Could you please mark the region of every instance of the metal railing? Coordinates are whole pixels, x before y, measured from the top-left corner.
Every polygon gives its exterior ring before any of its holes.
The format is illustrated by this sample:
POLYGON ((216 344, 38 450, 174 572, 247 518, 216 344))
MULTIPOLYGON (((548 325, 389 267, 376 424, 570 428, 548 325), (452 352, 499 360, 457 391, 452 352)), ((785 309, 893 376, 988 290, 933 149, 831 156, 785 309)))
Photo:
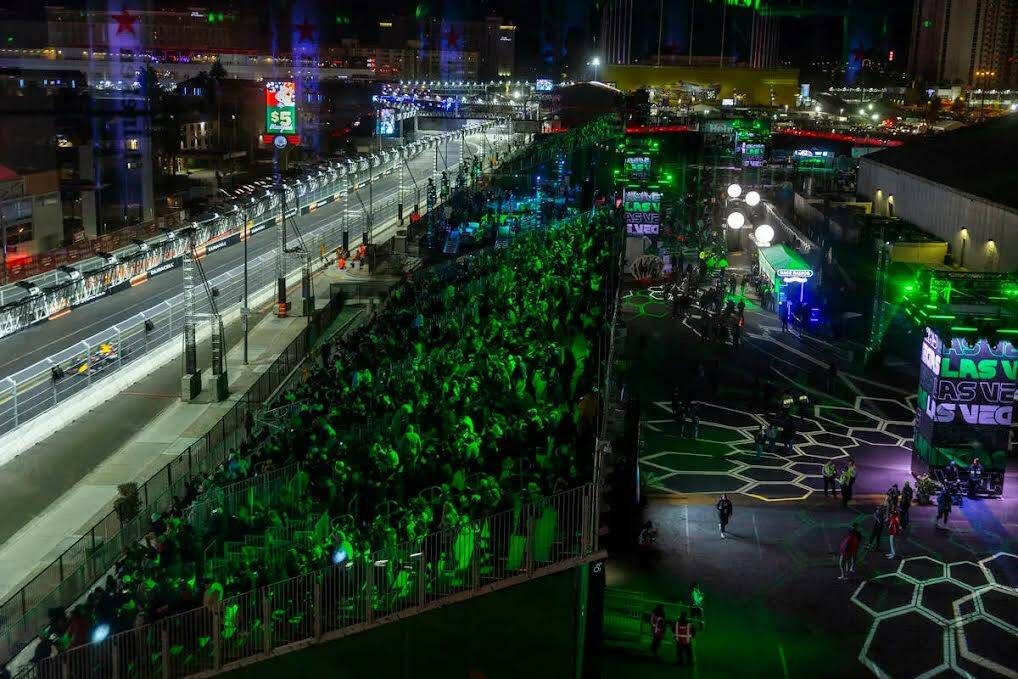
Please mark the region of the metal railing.
POLYGON ((582 562, 597 551, 593 487, 588 484, 513 509, 433 533, 422 539, 297 576, 106 638, 101 642, 77 647, 42 661, 28 676, 63 678, 172 677, 228 670, 276 654, 332 639, 394 620, 453 599, 469 598, 507 581, 537 576, 554 568, 582 562))
MULTIPOLYGON (((137 542, 148 531, 150 514, 170 509, 174 495, 183 495, 184 484, 205 476, 224 462, 229 452, 237 448, 252 435, 246 425, 260 407, 269 400, 310 351, 314 326, 308 326, 270 366, 242 398, 202 437, 141 485, 138 492, 142 507, 136 516, 122 521, 113 509, 69 547, 54 561, 0 604, 0 663, 5 663, 20 652, 47 623, 49 608, 66 608, 79 598, 120 556, 124 547, 137 542)), ((331 324, 341 309, 344 299, 334 295, 328 305, 318 312, 316 327, 324 328, 331 324)), ((397 205, 381 205, 382 214, 396 215, 397 205)), ((123 366, 124 358, 117 356, 107 368, 123 366)), ((174 319, 173 306, 164 302, 167 314, 174 319)), ((78 387, 73 391, 64 392, 66 399, 85 387, 78 387)), ((172 340, 175 336, 166 330, 163 341, 172 340)), ((141 319, 142 330, 134 332, 149 332, 141 319)), ((341 233, 342 225, 330 228, 341 233)), ((150 345, 147 340, 141 345, 147 350, 150 345)), ((87 374, 88 385, 94 377, 87 374)), ((272 252, 262 257, 275 257, 272 252)), ((243 282, 235 279, 234 286, 243 282)))

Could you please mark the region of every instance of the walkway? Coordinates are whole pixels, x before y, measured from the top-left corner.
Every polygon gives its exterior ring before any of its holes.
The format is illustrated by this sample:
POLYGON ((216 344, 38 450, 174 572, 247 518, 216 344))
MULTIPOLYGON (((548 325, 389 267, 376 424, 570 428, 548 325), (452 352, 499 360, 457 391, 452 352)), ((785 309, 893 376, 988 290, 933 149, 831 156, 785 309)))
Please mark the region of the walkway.
MULTIPOLYGON (((1005 483, 1011 497, 970 501, 953 510, 950 532, 933 528, 934 507, 912 507, 911 528, 897 547, 899 559, 887 559, 888 538, 861 552, 855 577, 838 581, 837 550, 850 525, 857 525, 869 539, 873 510, 891 484, 909 480, 916 369, 908 385, 903 373, 874 369, 861 372, 842 363, 834 385, 826 384, 832 348, 783 332, 773 315, 748 304, 741 348, 707 342, 699 335, 699 309, 687 321, 674 320, 659 291, 633 290, 623 302, 631 385, 640 393, 643 415, 641 478, 649 502, 644 513, 658 528, 657 558, 649 561, 623 552, 608 563, 608 587, 639 591, 653 600, 688 601, 688 584, 695 579, 705 588, 707 626, 697 639, 697 668, 678 672, 689 676, 800 677, 1014 676, 1018 661, 1018 475, 1012 467, 1005 483), (752 435, 785 392, 808 394, 792 446, 756 457, 752 435), (859 465, 855 497, 846 510, 837 499, 823 497, 820 467, 829 458, 842 468, 851 456, 859 465), (697 439, 681 431, 671 416, 671 392, 676 385, 699 404, 700 428, 697 439), (730 493, 735 507, 728 539, 720 539, 713 505, 721 491, 730 493)), ((606 629, 607 649, 601 660, 603 675, 675 676, 675 646, 667 642, 658 661, 649 656, 649 639, 626 638, 616 630, 606 629)))

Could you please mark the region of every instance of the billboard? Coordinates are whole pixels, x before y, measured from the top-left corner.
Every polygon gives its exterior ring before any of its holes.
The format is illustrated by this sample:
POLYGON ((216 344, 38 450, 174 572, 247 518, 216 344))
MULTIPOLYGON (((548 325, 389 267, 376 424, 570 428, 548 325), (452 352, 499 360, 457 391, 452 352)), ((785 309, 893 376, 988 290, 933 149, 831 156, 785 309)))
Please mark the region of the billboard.
POLYGON ((397 122, 395 109, 389 108, 383 108, 378 111, 378 115, 376 121, 376 134, 380 136, 392 136, 396 134, 397 130, 397 122))
POLYGON ((296 133, 297 116, 296 111, 296 89, 294 81, 271 81, 265 83, 265 100, 266 108, 265 129, 267 134, 291 135, 296 133))
POLYGON ((1018 351, 1008 340, 991 344, 985 339, 972 340, 954 338, 944 341, 928 326, 922 346, 915 443, 915 451, 930 465, 943 466, 951 459, 959 459, 965 466, 978 454, 989 468, 1002 467, 1005 451, 1009 449, 1018 374, 1018 351))
POLYGON ((661 200, 661 192, 635 188, 626 188, 624 195, 624 211, 627 237, 637 237, 648 236, 655 242, 660 230, 661 200))
POLYGON ((538 92, 548 92, 552 91, 553 87, 553 82, 549 79, 537 79, 535 83, 535 90, 538 92))
POLYGON ((625 158, 625 168, 627 178, 636 181, 648 181, 651 177, 651 159, 646 156, 630 156, 625 158))

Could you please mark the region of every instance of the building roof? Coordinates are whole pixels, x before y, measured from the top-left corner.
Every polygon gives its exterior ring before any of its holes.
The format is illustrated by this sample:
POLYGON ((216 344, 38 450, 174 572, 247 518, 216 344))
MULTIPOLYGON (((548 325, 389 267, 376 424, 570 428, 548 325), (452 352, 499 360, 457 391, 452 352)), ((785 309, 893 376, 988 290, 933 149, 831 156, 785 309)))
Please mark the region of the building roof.
POLYGON ((1018 208, 1018 123, 1018 115, 1011 114, 900 146, 869 154, 861 161, 875 163, 915 175, 1002 205, 1018 208))
POLYGON ((811 270, 810 265, 795 251, 789 247, 783 244, 778 244, 759 249, 759 253, 775 271, 783 270, 806 271, 811 270))

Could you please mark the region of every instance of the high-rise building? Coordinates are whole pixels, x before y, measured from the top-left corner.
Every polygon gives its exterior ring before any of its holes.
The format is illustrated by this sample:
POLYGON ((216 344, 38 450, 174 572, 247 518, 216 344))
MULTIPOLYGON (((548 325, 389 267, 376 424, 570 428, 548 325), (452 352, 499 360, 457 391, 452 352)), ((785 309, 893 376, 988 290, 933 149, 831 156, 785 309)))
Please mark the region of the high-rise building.
POLYGON ((1018 0, 914 0, 913 22, 908 71, 913 78, 932 84, 957 84, 983 88, 1018 88, 1018 0))
POLYGON ((632 38, 633 0, 611 0, 604 5, 602 10, 600 38, 601 46, 600 52, 605 64, 632 64, 632 38))

